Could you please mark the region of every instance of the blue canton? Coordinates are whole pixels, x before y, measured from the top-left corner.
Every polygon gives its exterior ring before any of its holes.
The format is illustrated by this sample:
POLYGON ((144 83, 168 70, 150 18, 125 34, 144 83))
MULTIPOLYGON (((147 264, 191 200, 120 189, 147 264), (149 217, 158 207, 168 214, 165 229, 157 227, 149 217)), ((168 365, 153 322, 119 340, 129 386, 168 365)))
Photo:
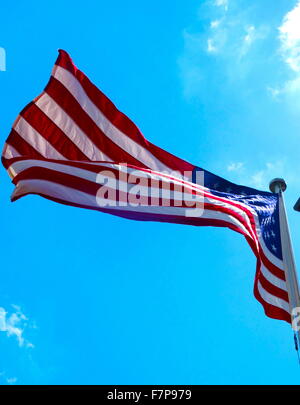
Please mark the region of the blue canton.
POLYGON ((268 192, 260 191, 252 188, 239 185, 232 183, 201 168, 196 168, 193 172, 193 182, 197 184, 197 171, 204 171, 204 186, 210 189, 211 193, 220 197, 239 202, 247 205, 256 211, 258 216, 260 227, 260 233, 267 248, 278 258, 282 260, 282 253, 280 237, 279 220, 279 212, 278 195, 268 192))

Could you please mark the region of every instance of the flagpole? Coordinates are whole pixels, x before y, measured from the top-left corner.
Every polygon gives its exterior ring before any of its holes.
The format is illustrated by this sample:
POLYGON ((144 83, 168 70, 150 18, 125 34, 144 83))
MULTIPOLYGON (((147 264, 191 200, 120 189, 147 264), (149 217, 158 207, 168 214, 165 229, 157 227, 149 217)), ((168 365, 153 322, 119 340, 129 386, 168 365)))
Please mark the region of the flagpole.
MULTIPOLYGON (((291 239, 288 222, 283 193, 286 190, 287 186, 284 180, 279 178, 274 178, 270 183, 269 189, 270 187, 271 192, 279 194, 279 211, 280 233, 284 268, 289 299, 289 303, 291 318, 292 322, 297 313, 292 312, 294 308, 298 307, 300 312, 300 302, 299 285, 298 281, 295 261, 291 239)), ((298 338, 298 343, 300 343, 300 331, 297 331, 293 328, 298 338)))

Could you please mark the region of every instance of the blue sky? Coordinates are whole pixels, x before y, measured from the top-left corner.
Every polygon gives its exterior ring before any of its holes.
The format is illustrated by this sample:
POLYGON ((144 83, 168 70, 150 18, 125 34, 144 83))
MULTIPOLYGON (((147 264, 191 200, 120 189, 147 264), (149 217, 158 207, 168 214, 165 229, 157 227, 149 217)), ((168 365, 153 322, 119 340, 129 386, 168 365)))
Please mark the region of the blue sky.
MULTIPOLYGON (((201 228, 180 225, 136 222, 96 212, 60 205, 36 196, 29 196, 12 204, 9 199, 13 187, 3 167, 0 171, 1 190, 2 256, 0 294, 0 384, 299 384, 300 376, 289 324, 267 318, 252 293, 255 269, 255 259, 243 237, 227 229, 201 228)), ((272 178, 279 176, 286 178, 289 187, 285 194, 296 258, 300 264, 300 214, 291 209, 299 196, 300 70, 300 2, 294 1, 191 0, 137 1, 85 1, 84 7, 77 7, 74 2, 53 0, 50 4, 32 0, 1 3, 0 45, 6 52, 5 72, 3 57, 0 64, 1 108, 1 141, 3 145, 18 112, 41 91, 47 82, 59 47, 69 52, 77 65, 135 122, 150 141, 193 163, 235 182, 265 190, 272 178)))

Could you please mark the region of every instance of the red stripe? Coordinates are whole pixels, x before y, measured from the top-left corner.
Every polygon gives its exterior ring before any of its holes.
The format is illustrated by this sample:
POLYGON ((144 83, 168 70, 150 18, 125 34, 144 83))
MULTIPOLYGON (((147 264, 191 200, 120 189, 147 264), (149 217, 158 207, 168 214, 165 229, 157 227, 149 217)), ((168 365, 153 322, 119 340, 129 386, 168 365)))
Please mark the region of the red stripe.
POLYGON ((285 273, 284 270, 283 270, 279 268, 270 261, 265 254, 260 244, 260 250, 259 254, 264 264, 270 271, 273 274, 277 277, 284 281, 286 281, 285 273))
MULTIPOLYGON (((99 188, 99 184, 71 175, 67 174, 51 169, 33 166, 19 173, 14 179, 15 184, 19 181, 25 179, 40 179, 49 180, 90 194, 95 196, 99 188)), ((209 203, 205 203, 204 208, 212 211, 225 213, 234 217, 249 230, 248 226, 243 217, 235 212, 225 207, 220 207, 209 203)), ((190 208, 183 202, 181 206, 178 201, 171 199, 168 201, 170 202, 169 206, 180 206, 190 208)), ((114 168, 109 168, 109 171, 118 179, 119 177, 119 171, 114 168)), ((121 201, 127 201, 122 194, 118 193, 116 197, 121 199, 121 201)), ((150 197, 142 200, 145 203, 151 204, 150 197)), ((161 197, 158 202, 162 206, 164 201, 161 197)), ((161 190, 162 183, 158 182, 161 190)), ((103 168, 107 170, 108 168, 103 168)))
MULTIPOLYGON (((82 107, 67 89, 63 86, 64 85, 52 76, 45 90, 45 91, 75 122, 92 142, 113 161, 118 162, 124 162, 139 166, 144 166, 141 162, 125 151, 108 138, 83 109, 82 107)), ((79 158, 74 160, 80 160, 79 158)))
MULTIPOLYGON (((263 284, 268 288, 267 283, 266 285, 267 280, 264 277, 261 271, 260 270, 260 264, 263 263, 266 268, 272 273, 273 273, 273 269, 271 269, 268 265, 270 264, 269 260, 267 264, 265 261, 265 257, 261 256, 261 252, 262 251, 258 252, 256 246, 253 241, 252 239, 245 235, 245 237, 252 250, 256 257, 258 262, 255 278, 255 282, 256 284, 258 280, 261 281, 263 277, 263 282, 266 280, 265 284, 263 284)), ((272 288, 273 286, 274 288, 273 292, 269 292, 272 294, 275 293, 274 295, 277 296, 276 294, 276 286, 272 284, 272 288)), ((289 302, 288 296, 286 296, 282 298, 288 301, 286 302, 289 302)), ((285 291, 280 289, 279 289, 281 291, 285 291)), ((282 280, 285 281, 285 280, 286 279, 282 280)), ((278 297, 280 297, 279 294, 278 297)))
POLYGON ((275 296, 284 300, 288 303, 289 301, 288 293, 280 288, 270 283, 264 276, 261 272, 262 271, 259 271, 258 278, 262 286, 266 291, 275 296))
POLYGON ((95 196, 99 188, 99 184, 90 181, 76 176, 45 168, 34 166, 24 170, 14 177, 13 182, 16 185, 19 181, 24 180, 44 180, 49 181, 90 194, 95 196))
POLYGON ((107 168, 101 163, 111 163, 113 162, 108 162, 102 161, 97 164, 96 165, 97 161, 93 163, 89 161, 84 162, 78 161, 74 161, 51 159, 46 158, 40 155, 40 156, 35 158, 34 156, 30 157, 29 156, 24 158, 24 156, 21 156, 9 159, 9 163, 12 164, 18 161, 38 160, 39 161, 43 162, 59 164, 68 166, 82 168, 80 169, 86 170, 97 173, 102 170, 107 170, 107 168))
POLYGON ((257 282, 255 282, 254 287, 254 295, 257 300, 261 303, 264 308, 265 314, 269 317, 274 319, 283 320, 289 323, 291 323, 291 316, 288 312, 281 308, 272 305, 264 301, 262 297, 260 295, 258 289, 257 282))
POLYGON ((33 103, 28 104, 21 114, 24 119, 47 141, 62 155, 67 159, 74 160, 89 160, 81 151, 60 129, 52 120, 48 118, 46 114, 38 108, 38 106, 32 102, 33 103))
MULTIPOLYGON (((40 155, 38 151, 37 151, 21 137, 20 136, 14 129, 12 129, 8 138, 6 142, 7 144, 12 146, 16 151, 22 155, 22 157, 16 159, 21 160, 19 159, 24 160, 24 156, 25 157, 36 159, 41 159, 43 155, 40 155)), ((15 160, 15 158, 11 159, 6 159, 3 155, 2 158, 2 162, 5 168, 8 168, 11 163, 10 162, 15 160)))
POLYGON ((82 86, 89 98, 113 125, 130 138, 149 151, 159 160, 171 169, 180 171, 182 173, 185 171, 192 171, 195 167, 195 166, 167 152, 147 141, 137 127, 126 115, 119 111, 113 103, 86 77, 84 73, 79 70, 73 63, 69 55, 64 50, 59 50, 59 55, 55 65, 63 67, 75 76, 82 86))

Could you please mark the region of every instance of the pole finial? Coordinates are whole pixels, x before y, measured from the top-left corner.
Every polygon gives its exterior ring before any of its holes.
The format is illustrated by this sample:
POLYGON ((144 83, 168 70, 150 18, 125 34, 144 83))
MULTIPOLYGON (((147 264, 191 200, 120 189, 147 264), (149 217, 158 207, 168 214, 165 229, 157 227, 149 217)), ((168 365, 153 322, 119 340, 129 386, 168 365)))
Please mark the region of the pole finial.
POLYGON ((281 178, 275 178, 270 182, 269 187, 270 191, 273 193, 277 193, 280 191, 284 192, 286 190, 287 186, 285 180, 281 178))

